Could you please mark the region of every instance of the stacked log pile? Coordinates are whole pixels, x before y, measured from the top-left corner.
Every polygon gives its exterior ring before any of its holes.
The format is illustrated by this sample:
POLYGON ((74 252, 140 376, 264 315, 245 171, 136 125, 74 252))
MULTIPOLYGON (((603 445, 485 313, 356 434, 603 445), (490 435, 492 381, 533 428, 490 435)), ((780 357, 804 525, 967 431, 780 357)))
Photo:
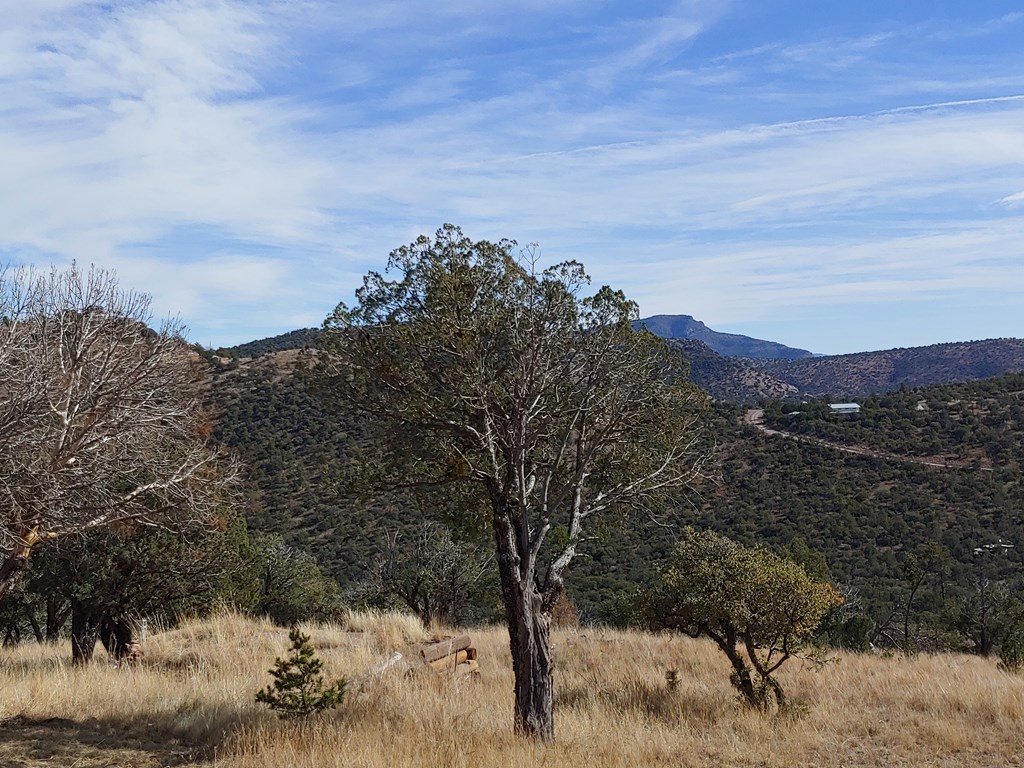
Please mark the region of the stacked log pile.
POLYGON ((479 675, 477 652, 473 646, 469 635, 462 635, 424 644, 417 647, 417 654, 425 665, 436 672, 458 677, 479 675))

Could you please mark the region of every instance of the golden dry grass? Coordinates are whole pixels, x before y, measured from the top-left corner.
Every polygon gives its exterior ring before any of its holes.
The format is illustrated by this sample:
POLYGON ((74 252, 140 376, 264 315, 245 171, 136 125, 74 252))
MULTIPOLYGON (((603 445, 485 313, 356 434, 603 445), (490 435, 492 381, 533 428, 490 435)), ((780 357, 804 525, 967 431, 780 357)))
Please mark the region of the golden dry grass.
POLYGON ((846 655, 819 671, 795 663, 781 677, 797 706, 786 715, 764 716, 741 707, 728 683, 726 666, 716 648, 704 642, 632 632, 593 630, 556 633, 556 743, 544 746, 511 735, 511 671, 504 629, 489 628, 472 631, 480 656, 481 679, 456 681, 431 674, 369 673, 402 642, 420 639, 422 631, 403 617, 353 616, 344 627, 307 626, 329 676, 349 676, 350 692, 340 709, 303 725, 281 721, 254 702, 254 693, 270 681, 266 671, 287 646, 287 632, 268 624, 228 615, 158 634, 147 642, 145 662, 135 669, 113 669, 101 654, 90 669, 71 669, 67 649, 32 646, 6 651, 0 670, 0 765, 153 766, 192 764, 223 767, 406 766, 596 768, 607 766, 1007 766, 1024 764, 1024 679, 999 672, 993 660, 953 655, 923 656, 912 659, 846 655), (681 671, 678 690, 668 691, 664 675, 673 666, 681 671))

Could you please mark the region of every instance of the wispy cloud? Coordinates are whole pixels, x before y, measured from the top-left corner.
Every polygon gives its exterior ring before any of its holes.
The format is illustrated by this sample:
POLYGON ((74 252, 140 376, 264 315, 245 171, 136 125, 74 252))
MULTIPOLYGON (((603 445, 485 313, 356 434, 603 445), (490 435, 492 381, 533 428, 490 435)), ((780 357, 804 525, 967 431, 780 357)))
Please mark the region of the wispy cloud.
POLYGON ((11 258, 94 260, 119 269, 125 281, 154 293, 162 309, 182 312, 203 342, 223 343, 286 329, 297 320, 320 317, 392 248, 446 221, 461 223, 472 236, 541 241, 546 259, 580 258, 599 281, 622 285, 650 312, 688 312, 718 324, 754 322, 842 303, 906 302, 1020 289, 1020 205, 1024 196, 1024 61, 1006 39, 1021 21, 1017 16, 802 27, 796 19, 771 32, 745 26, 742 3, 657 2, 643 8, 617 3, 442 0, 426 9, 405 0, 329 3, 312 0, 169 0, 100 2, 50 0, 34 3, 0 2, 7 23, 0 34, 0 249, 11 258), (982 40, 989 48, 963 50, 964 40, 982 40))

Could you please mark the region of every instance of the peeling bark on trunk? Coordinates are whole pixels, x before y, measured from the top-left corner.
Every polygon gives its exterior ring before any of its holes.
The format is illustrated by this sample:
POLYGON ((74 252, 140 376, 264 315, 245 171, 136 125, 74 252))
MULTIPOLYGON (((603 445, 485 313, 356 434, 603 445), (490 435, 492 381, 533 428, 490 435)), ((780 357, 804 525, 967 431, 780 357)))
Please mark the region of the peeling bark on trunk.
POLYGON ((529 586, 521 592, 513 605, 507 607, 509 631, 515 683, 515 728, 517 733, 550 742, 554 737, 553 714, 553 670, 551 661, 549 636, 550 618, 542 609, 541 596, 529 586))
POLYGON ((514 528, 506 523, 507 518, 496 513, 495 522, 499 572, 509 634, 515 684, 514 728, 518 734, 550 742, 554 737, 553 708, 553 673, 550 651, 549 631, 551 621, 540 592, 532 580, 524 577, 520 568, 521 558, 514 544, 516 539, 514 528))

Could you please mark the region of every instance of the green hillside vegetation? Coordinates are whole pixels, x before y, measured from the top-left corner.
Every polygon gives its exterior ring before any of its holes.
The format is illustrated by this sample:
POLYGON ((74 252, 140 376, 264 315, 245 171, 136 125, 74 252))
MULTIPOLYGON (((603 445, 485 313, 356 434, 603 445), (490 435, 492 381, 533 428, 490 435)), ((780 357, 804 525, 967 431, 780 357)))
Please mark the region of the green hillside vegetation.
POLYGON ((306 328, 292 331, 272 337, 261 339, 227 348, 222 348, 214 351, 214 355, 222 357, 235 358, 253 358, 270 353, 311 347, 315 346, 316 341, 320 334, 320 330, 315 328, 306 328))
POLYGON ((797 394, 796 388, 783 382, 754 365, 750 360, 739 357, 730 357, 719 354, 702 341, 687 339, 681 339, 670 342, 682 351, 688 362, 690 380, 710 395, 715 400, 738 403, 755 403, 767 399, 786 398, 797 394))
POLYGON ((247 517, 251 527, 261 531, 282 534, 289 543, 313 554, 329 573, 344 586, 358 578, 381 543, 384 531, 403 522, 400 512, 386 504, 357 504, 342 492, 342 472, 349 444, 359 436, 357 430, 341 415, 326 409, 286 364, 282 369, 274 365, 279 360, 248 364, 220 372, 211 394, 216 415, 215 438, 242 457, 246 467, 245 488, 247 517))
POLYGON ((958 614, 984 584, 1015 582, 1020 572, 1023 541, 1020 533, 1024 507, 1024 495, 1016 468, 979 471, 968 468, 945 469, 909 462, 852 455, 822 445, 763 435, 748 428, 723 445, 721 486, 701 511, 712 528, 748 544, 763 540, 777 547, 802 536, 812 548, 824 554, 831 573, 839 583, 855 589, 863 612, 877 623, 884 623, 892 612, 904 609, 911 585, 907 577, 908 557, 932 542, 949 554, 949 564, 931 575, 913 611, 930 625, 930 643, 943 643, 940 633, 958 620, 958 614))
MULTIPOLYGON (((772 424, 837 442, 862 444, 909 457, 947 454, 978 459, 945 469, 910 462, 844 453, 826 445, 766 435, 742 423, 742 409, 722 402, 714 407, 708 427, 715 437, 717 474, 693 497, 680 501, 654 521, 642 515, 602 526, 569 576, 569 590, 584 619, 623 624, 630 619, 630 601, 639 585, 651 583, 684 524, 713 529, 746 545, 765 544, 779 552, 799 541, 823 555, 832 576, 848 593, 841 621, 865 621, 875 642, 900 639, 913 580, 907 577, 910 560, 929 543, 938 544, 950 560, 927 572, 915 592, 909 615, 917 645, 971 648, 968 627, 997 594, 1015 591, 1024 555, 1024 494, 1019 475, 1024 434, 1020 419, 1022 376, 1010 376, 981 382, 898 392, 865 400, 861 418, 841 421, 825 413, 824 403, 810 403, 805 416, 784 416, 795 404, 770 403, 765 412, 772 424)), ((351 499, 342 483, 348 443, 359 435, 343 414, 328 411, 293 373, 272 366, 272 358, 221 373, 213 392, 219 413, 215 435, 238 452, 248 465, 248 518, 255 528, 281 533, 289 542, 314 554, 324 568, 349 590, 369 575, 390 531, 412 530, 419 513, 409 514, 408 501, 372 502, 351 499)))
POLYGON ((862 399, 860 413, 854 418, 838 418, 830 412, 826 401, 777 403, 765 411, 765 422, 775 428, 847 445, 863 446, 892 454, 935 457, 955 463, 974 462, 986 467, 1018 468, 1022 453, 1021 426, 1024 422, 1024 375, 1014 374, 983 381, 901 390, 862 399))

